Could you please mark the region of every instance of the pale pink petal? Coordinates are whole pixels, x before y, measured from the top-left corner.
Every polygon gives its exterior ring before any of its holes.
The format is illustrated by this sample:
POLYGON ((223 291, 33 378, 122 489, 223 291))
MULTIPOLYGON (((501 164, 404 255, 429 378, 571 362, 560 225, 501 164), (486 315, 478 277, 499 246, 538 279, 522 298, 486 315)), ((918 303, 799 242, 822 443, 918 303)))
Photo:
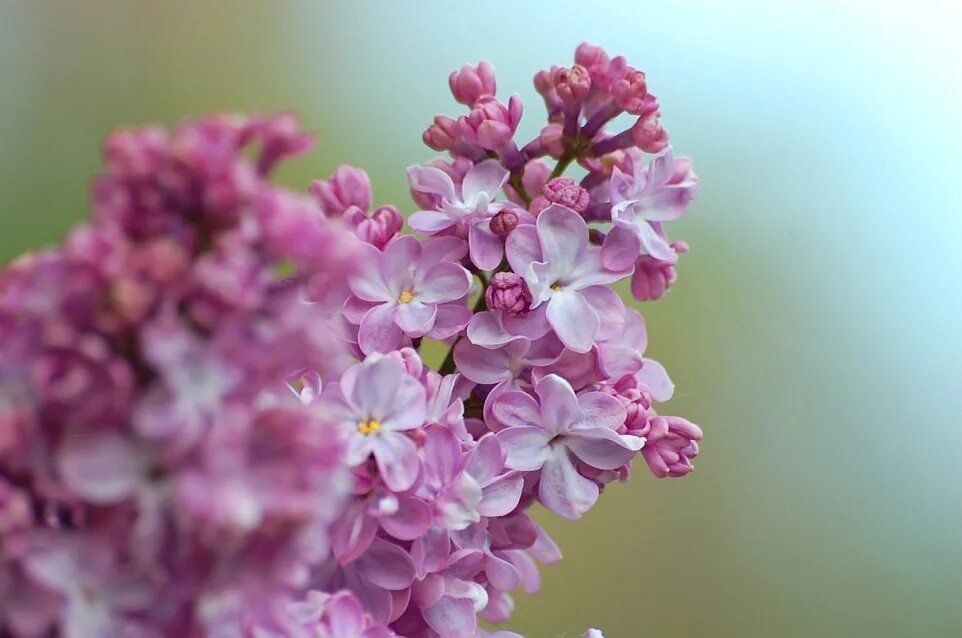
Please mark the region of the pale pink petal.
MULTIPOLYGON (((413 429, 422 426, 426 418, 426 393, 424 387, 415 379, 399 371, 389 382, 397 391, 389 408, 382 413, 370 413, 376 418, 380 416, 382 429, 401 431, 413 429)), ((368 392, 377 393, 374 389, 368 387, 368 392)))
POLYGON ((389 242, 383 251, 380 266, 382 276, 397 300, 402 291, 409 289, 414 283, 414 272, 421 257, 422 249, 420 241, 415 237, 408 235, 402 235, 389 242))
POLYGON ((659 260, 669 260, 675 255, 674 251, 669 244, 667 240, 656 231, 647 221, 642 220, 638 220, 633 223, 633 227, 640 241, 642 247, 645 253, 659 260))
POLYGON ((541 427, 541 410, 534 398, 523 392, 512 391, 503 393, 495 402, 492 407, 493 416, 506 426, 511 427, 541 427))
POLYGON ((467 378, 476 383, 485 384, 495 384, 511 378, 510 362, 507 353, 504 349, 492 350, 475 345, 467 340, 461 340, 455 347, 454 352, 455 362, 459 371, 467 378))
POLYGON ((365 436, 355 432, 348 440, 345 461, 349 466, 356 466, 367 461, 372 451, 374 443, 374 438, 369 436, 365 436))
POLYGON ((404 373, 403 364, 395 358, 383 357, 378 359, 372 358, 352 368, 349 373, 345 373, 346 383, 342 382, 342 390, 350 392, 350 402, 366 415, 380 420, 385 418, 395 406, 398 386, 397 381, 404 373))
POLYGON ((458 302, 449 303, 438 305, 434 324, 431 329, 425 336, 432 339, 443 340, 453 336, 463 330, 469 323, 474 315, 470 309, 458 302))
POLYGON ((596 483, 580 475, 573 463, 565 446, 557 445, 552 448, 550 455, 546 460, 543 467, 539 486, 539 499, 544 506, 557 515, 570 520, 578 519, 595 504, 599 495, 599 489, 596 483))
POLYGON ((508 237, 506 243, 506 252, 509 263, 513 271, 522 275, 526 273, 529 263, 543 261, 543 257, 537 229, 534 225, 519 225, 508 237))
POLYGON ((432 234, 444 230, 453 226, 455 222, 450 217, 439 211, 424 210, 415 212, 409 216, 408 221, 409 226, 415 231, 426 234, 432 234))
POLYGON ((511 591, 517 588, 521 583, 521 575, 518 569, 509 562, 492 554, 487 556, 485 564, 485 574, 489 582, 496 588, 503 591, 511 591))
POLYGON ((540 380, 535 388, 540 404, 541 426, 553 436, 567 431, 571 426, 584 420, 584 416, 575 393, 568 381, 557 375, 551 374, 540 380))
POLYGON ((459 264, 448 262, 443 262, 434 266, 425 274, 422 282, 418 282, 415 290, 416 298, 426 303, 441 303, 456 300, 467 294, 471 286, 471 274, 459 264))
POLYGON ((623 425, 627 416, 626 410, 619 400, 608 394, 601 392, 587 392, 578 397, 579 405, 584 415, 583 421, 574 425, 573 428, 586 427, 598 427, 616 429, 623 425))
POLYGON ((437 310, 437 306, 432 303, 424 303, 417 298, 409 302, 396 305, 394 320, 397 326, 407 335, 415 338, 420 337, 427 333, 434 325, 437 310))
POLYGON ((440 169, 429 166, 411 166, 406 170, 411 190, 436 195, 450 201, 456 200, 454 184, 450 176, 440 169))
POLYGON ((411 487, 417 478, 420 464, 416 446, 408 437, 400 433, 389 431, 383 431, 370 437, 374 439, 372 449, 381 475, 385 483, 392 491, 399 492, 404 491, 411 487))
POLYGON ((485 271, 492 271, 497 269, 504 256, 504 246, 502 240, 489 229, 476 223, 470 226, 468 235, 469 247, 472 263, 478 268, 485 271))
POLYGON ((548 303, 546 315, 549 323, 561 341, 569 348, 577 352, 587 352, 593 344, 600 328, 600 320, 597 314, 585 298, 577 292, 564 290, 554 293, 548 303))
POLYGON ((637 234, 632 230, 625 227, 616 225, 606 234, 601 250, 602 265, 609 270, 621 271, 630 269, 641 253, 641 245, 637 234))
POLYGON ((580 291, 597 314, 600 320, 600 327, 597 339, 602 340, 607 340, 621 335, 625 329, 626 309, 621 297, 611 288, 604 286, 591 286, 580 291))
POLYGON ((445 638, 474 638, 477 630, 477 620, 473 602, 469 599, 444 596, 434 605, 423 610, 424 619, 432 629, 445 638))
POLYGON ((394 304, 383 304, 374 307, 365 314, 361 321, 358 334, 358 344, 362 351, 367 354, 378 352, 385 353, 393 351, 400 346, 403 336, 403 331, 395 324, 394 315, 396 307, 394 304))
POLYGON ((478 508, 478 514, 487 517, 502 517, 512 512, 518 506, 524 485, 524 476, 519 473, 510 473, 496 479, 483 488, 482 501, 478 508))
POLYGON ((410 541, 418 538, 427 532, 431 525, 431 513, 429 505, 418 498, 410 497, 400 497, 398 511, 391 516, 381 518, 380 522, 383 529, 397 540, 410 541))
POLYGON ((532 310, 526 317, 511 317, 501 314, 501 323, 506 331, 512 335, 523 336, 533 341, 545 336, 550 332, 551 327, 547 319, 547 308, 545 303, 532 310))
POLYGON ((378 531, 378 524, 376 520, 366 515, 361 507, 353 507, 346 510, 339 519, 335 520, 331 527, 331 547, 335 555, 342 564, 346 564, 354 560, 366 551, 378 531))
POLYGON ((664 367, 658 362, 654 360, 645 358, 640 371, 636 374, 636 378, 639 384, 648 390, 652 398, 656 401, 663 402, 668 400, 672 397, 674 389, 674 385, 664 367))
POLYGON ((588 228, 584 219, 576 212, 558 204, 553 204, 539 214, 536 223, 544 260, 552 265, 553 269, 562 272, 572 272, 588 246, 588 228))
POLYGON ((472 202, 477 195, 483 193, 488 196, 489 201, 495 200, 499 192, 507 181, 510 174, 498 161, 493 159, 483 161, 469 169, 462 183, 462 199, 466 202, 472 202))
POLYGON ((393 591, 399 590, 409 587, 415 579, 415 572, 413 563, 407 552, 395 545, 381 539, 376 539, 365 554, 357 562, 357 572, 368 582, 378 587, 393 591))
POLYGON ((499 312, 489 311, 484 311, 474 315, 471 319, 467 329, 467 336, 469 341, 474 344, 486 348, 497 348, 516 338, 502 327, 501 316, 499 312))
POLYGON ((621 435, 606 427, 575 429, 565 439, 565 443, 571 452, 584 462, 593 467, 605 470, 615 470, 629 462, 642 447, 645 439, 629 435, 621 435))
POLYGON ((358 271, 348 279, 348 284, 353 294, 364 301, 375 302, 393 301, 396 297, 395 291, 391 290, 381 271, 382 254, 373 246, 366 243, 362 243, 356 247, 359 252, 357 261, 358 271))
POLYGON ((540 427, 508 427, 498 432, 497 437, 507 453, 506 466, 512 469, 523 471, 533 471, 542 467, 548 457, 550 450, 549 443, 551 436, 540 427))
POLYGON ((502 447, 493 434, 487 434, 480 439, 471 453, 465 469, 483 486, 487 485, 503 472, 506 454, 502 447))

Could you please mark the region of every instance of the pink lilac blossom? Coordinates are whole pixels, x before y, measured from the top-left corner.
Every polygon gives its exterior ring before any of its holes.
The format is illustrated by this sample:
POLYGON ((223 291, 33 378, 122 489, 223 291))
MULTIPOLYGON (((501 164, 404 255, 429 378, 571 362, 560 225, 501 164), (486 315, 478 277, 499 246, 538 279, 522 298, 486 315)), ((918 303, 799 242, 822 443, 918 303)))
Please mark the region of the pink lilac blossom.
POLYGON ((271 171, 312 144, 291 113, 252 117, 219 115, 172 129, 153 127, 114 133, 105 144, 106 173, 94 183, 92 222, 73 230, 61 247, 19 258, 0 273, 0 636, 63 636, 311 638, 522 638, 507 630, 488 631, 479 624, 509 622, 516 592, 535 593, 540 587, 540 564, 558 563, 562 552, 528 514, 539 504, 560 518, 577 519, 591 509, 610 481, 627 479, 638 457, 657 479, 690 474, 703 431, 687 419, 659 414, 675 387, 662 365, 645 355, 648 339, 644 318, 609 287, 629 277, 636 301, 658 300, 676 281, 684 242, 668 240, 666 225, 686 212, 699 186, 689 159, 674 157, 648 77, 621 57, 582 43, 571 65, 538 71, 533 81, 548 110, 547 122, 530 142, 516 140, 523 109, 519 96, 500 102, 492 64, 467 65, 449 76, 450 93, 467 111, 456 117, 438 115, 422 136, 426 146, 450 156, 408 168, 415 235, 404 233, 400 207, 375 204, 369 175, 345 164, 301 194, 271 185, 271 171), (443 341, 450 351, 436 370, 420 357, 424 339, 443 341), (564 173, 573 162, 588 172, 579 180, 564 173))

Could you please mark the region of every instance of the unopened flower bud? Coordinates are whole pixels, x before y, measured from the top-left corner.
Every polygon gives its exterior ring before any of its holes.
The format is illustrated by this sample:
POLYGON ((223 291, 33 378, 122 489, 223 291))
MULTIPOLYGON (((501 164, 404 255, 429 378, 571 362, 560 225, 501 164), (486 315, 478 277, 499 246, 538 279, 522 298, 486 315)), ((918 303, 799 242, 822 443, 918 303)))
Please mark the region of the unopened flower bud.
POLYGON ((625 76, 614 82, 611 87, 611 94, 618 106, 629 113, 635 115, 644 115, 657 109, 657 101, 648 94, 645 75, 641 70, 629 69, 625 76))
POLYGON ((401 231, 404 220, 402 214, 393 206, 381 206, 373 212, 369 214, 355 207, 345 213, 345 219, 354 229, 355 235, 362 240, 373 245, 379 249, 383 249, 385 245, 401 231))
POLYGON ((369 178, 363 170, 346 165, 340 165, 329 180, 316 180, 311 184, 310 191, 317 200, 325 214, 330 217, 337 217, 350 207, 355 206, 363 210, 367 210, 371 203, 371 188, 369 178))
POLYGON ((489 223, 489 228, 494 234, 503 239, 507 237, 517 226, 519 222, 518 214, 509 209, 504 209, 493 216, 489 223))
POLYGON ((544 188, 544 195, 547 200, 567 207, 579 213, 584 212, 587 208, 590 202, 590 197, 588 191, 578 185, 574 179, 569 177, 557 177, 548 182, 544 188))
POLYGON ((456 101, 467 106, 472 106, 482 97, 495 95, 496 87, 495 71, 493 66, 490 62, 482 61, 475 67, 465 64, 460 71, 452 72, 449 78, 450 89, 456 101))
POLYGON ((632 137, 635 145, 644 151, 650 153, 657 153, 665 149, 668 144, 668 134, 661 123, 658 111, 640 117, 631 130, 632 137))
POLYGON ((576 104, 582 102, 587 96, 591 87, 591 80, 588 70, 582 65, 576 64, 570 68, 557 67, 552 70, 552 82, 559 99, 568 104, 576 104))
POLYGON ((433 124, 426 129, 422 135, 422 139, 426 146, 436 151, 447 151, 454 147, 460 139, 460 131, 457 121, 445 115, 439 115, 434 118, 433 124))
POLYGON ((461 133, 466 140, 488 150, 497 151, 513 138, 522 114, 522 104, 519 96, 515 95, 509 99, 509 104, 505 105, 493 97, 486 97, 479 100, 474 106, 470 114, 461 117, 458 121, 461 133))
POLYGON ((489 309, 494 310, 503 310, 508 316, 523 317, 529 313, 532 296, 526 283, 521 276, 513 272, 499 272, 494 274, 488 287, 485 292, 485 300, 489 309))

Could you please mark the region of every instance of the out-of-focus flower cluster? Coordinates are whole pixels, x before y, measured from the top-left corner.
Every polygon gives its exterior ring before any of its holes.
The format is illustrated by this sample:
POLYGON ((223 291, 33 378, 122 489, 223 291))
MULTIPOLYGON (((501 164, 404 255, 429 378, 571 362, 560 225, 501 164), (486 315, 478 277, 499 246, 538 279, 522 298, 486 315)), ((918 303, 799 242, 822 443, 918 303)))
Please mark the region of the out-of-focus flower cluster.
POLYGON ((646 357, 645 320, 608 286, 629 277, 636 300, 656 300, 673 284, 683 243, 669 241, 664 226, 684 214, 698 186, 690 161, 674 157, 643 72, 584 43, 571 67, 538 72, 534 84, 547 106, 549 123, 534 140, 519 147, 514 138, 523 109, 518 95, 500 102, 492 65, 466 66, 449 77, 453 96, 470 111, 457 119, 439 115, 422 136, 428 146, 451 156, 407 169, 416 211, 407 221, 420 236, 402 234, 404 218, 396 206, 375 207, 367 174, 346 165, 301 196, 269 184, 275 164, 311 145, 288 113, 266 118, 214 117, 168 132, 158 129, 117 132, 106 142, 107 173, 95 182, 93 222, 74 231, 60 249, 25 256, 0 273, 0 629, 18 637, 194 636, 268 638, 521 638, 509 631, 486 632, 478 622, 504 623, 513 612, 513 591, 536 592, 540 583, 538 563, 558 562, 561 551, 528 513, 535 503, 568 520, 585 515, 610 481, 626 479, 639 455, 657 478, 690 473, 702 431, 684 418, 659 415, 653 406, 670 398, 674 388, 662 365, 646 357), (451 352, 436 371, 421 360, 424 339, 446 342, 451 352), (626 130, 609 133, 604 128, 625 112, 634 118, 626 130), (587 172, 579 181, 563 173, 574 161, 587 172))

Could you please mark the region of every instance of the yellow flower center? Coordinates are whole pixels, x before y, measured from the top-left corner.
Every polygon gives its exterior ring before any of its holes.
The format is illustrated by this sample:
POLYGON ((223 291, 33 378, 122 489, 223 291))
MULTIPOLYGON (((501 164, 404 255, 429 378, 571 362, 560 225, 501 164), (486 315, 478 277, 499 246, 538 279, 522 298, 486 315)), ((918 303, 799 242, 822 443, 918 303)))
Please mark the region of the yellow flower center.
POLYGON ((357 425, 358 431, 365 436, 375 433, 381 432, 381 426, 378 420, 374 419, 371 419, 367 421, 359 421, 357 425))
POLYGON ((559 283, 554 283, 556 284, 551 285, 551 289, 556 292, 561 290, 563 286, 559 283))
POLYGON ((401 293, 398 299, 399 303, 403 304, 411 302, 414 298, 414 294, 409 290, 405 290, 401 292, 401 293))

